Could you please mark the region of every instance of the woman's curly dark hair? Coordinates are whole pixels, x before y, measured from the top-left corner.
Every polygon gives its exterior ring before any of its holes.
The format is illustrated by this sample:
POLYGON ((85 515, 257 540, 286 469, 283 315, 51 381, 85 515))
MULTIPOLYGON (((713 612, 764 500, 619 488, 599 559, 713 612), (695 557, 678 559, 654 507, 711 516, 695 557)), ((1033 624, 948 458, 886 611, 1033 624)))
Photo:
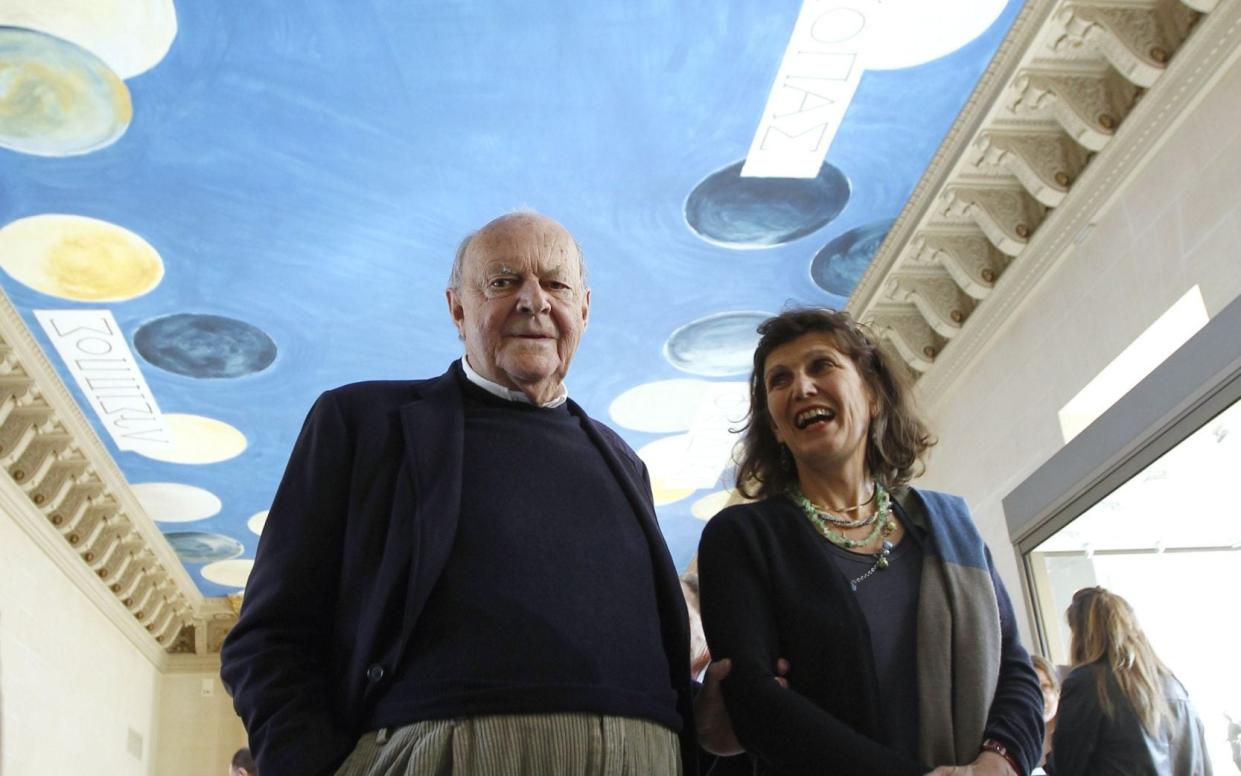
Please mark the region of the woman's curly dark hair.
POLYGON ((927 427, 914 411, 906 382, 901 373, 893 369, 889 357, 872 334, 845 312, 822 308, 794 308, 768 319, 758 326, 760 341, 755 351, 750 382, 750 410, 744 427, 736 476, 737 488, 746 498, 757 499, 782 495, 798 480, 794 462, 784 464, 782 446, 776 439, 767 405, 767 393, 764 378, 765 362, 773 350, 806 334, 825 333, 833 339, 838 350, 852 360, 859 374, 877 401, 878 410, 870 425, 866 451, 866 463, 871 476, 890 491, 901 488, 922 470, 922 454, 935 443, 927 427))

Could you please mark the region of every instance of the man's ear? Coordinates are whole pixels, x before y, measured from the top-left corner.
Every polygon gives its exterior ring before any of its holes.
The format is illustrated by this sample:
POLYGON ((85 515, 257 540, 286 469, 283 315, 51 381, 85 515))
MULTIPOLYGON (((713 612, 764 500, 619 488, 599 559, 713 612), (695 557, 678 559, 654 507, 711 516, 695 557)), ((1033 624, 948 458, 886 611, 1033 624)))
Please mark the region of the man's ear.
POLYGON ((457 329, 460 338, 464 340, 464 309, 454 289, 448 288, 445 292, 445 296, 451 316, 457 329))
POLYGON ((584 296, 581 315, 582 315, 583 329, 585 329, 588 323, 590 302, 591 298, 591 291, 588 287, 585 291, 584 296))

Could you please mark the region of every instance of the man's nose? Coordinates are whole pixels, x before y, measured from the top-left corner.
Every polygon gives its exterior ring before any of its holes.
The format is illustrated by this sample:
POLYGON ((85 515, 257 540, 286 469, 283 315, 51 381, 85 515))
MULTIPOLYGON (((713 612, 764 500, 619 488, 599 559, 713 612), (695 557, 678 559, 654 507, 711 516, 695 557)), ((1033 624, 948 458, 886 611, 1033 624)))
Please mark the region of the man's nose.
POLYGON ((523 282, 518 294, 518 308, 521 312, 531 314, 539 314, 546 313, 550 308, 550 298, 547 292, 537 280, 530 280, 523 282))

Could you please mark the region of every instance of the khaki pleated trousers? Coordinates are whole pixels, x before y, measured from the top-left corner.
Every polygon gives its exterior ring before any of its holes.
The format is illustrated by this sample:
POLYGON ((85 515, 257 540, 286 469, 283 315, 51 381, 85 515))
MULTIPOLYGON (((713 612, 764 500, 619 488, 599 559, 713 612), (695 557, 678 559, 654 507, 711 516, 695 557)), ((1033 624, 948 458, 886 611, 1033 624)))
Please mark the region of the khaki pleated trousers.
POLYGON ((397 729, 365 733, 335 776, 681 776, 678 736, 670 730, 647 720, 582 713, 503 715, 425 721, 397 729))

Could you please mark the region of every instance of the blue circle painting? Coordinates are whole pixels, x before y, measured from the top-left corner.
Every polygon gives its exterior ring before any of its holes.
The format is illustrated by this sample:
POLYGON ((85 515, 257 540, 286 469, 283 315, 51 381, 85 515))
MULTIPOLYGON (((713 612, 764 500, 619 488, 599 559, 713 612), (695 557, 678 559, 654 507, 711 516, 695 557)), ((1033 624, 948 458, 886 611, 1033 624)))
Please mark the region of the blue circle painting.
POLYGON ((165 534, 166 539, 180 558, 187 563, 204 563, 235 558, 243 553, 244 547, 238 540, 223 535, 201 532, 173 532, 165 534))
POLYGON ((825 162, 815 178, 768 178, 739 176, 744 162, 739 161, 708 176, 694 188, 685 203, 685 218, 692 230, 708 241, 735 248, 763 248, 783 244, 812 233, 837 217, 850 199, 851 183, 839 169, 825 162))
POLYGON ((750 370, 753 353, 759 338, 756 329, 760 323, 770 317, 768 313, 749 311, 719 313, 698 319, 679 328, 670 335, 663 348, 664 356, 674 367, 690 373, 705 376, 723 376, 745 374, 750 370))
POLYGON ((143 358, 155 366, 174 373, 196 378, 234 378, 262 371, 272 363, 277 353, 276 345, 266 333, 252 325, 232 318, 205 314, 174 314, 150 321, 140 326, 134 336, 134 345, 143 358))
POLYGON ((836 237, 817 253, 811 264, 811 276, 816 285, 826 291, 844 297, 848 297, 869 265, 875 253, 893 224, 895 219, 887 219, 859 226, 836 237))

